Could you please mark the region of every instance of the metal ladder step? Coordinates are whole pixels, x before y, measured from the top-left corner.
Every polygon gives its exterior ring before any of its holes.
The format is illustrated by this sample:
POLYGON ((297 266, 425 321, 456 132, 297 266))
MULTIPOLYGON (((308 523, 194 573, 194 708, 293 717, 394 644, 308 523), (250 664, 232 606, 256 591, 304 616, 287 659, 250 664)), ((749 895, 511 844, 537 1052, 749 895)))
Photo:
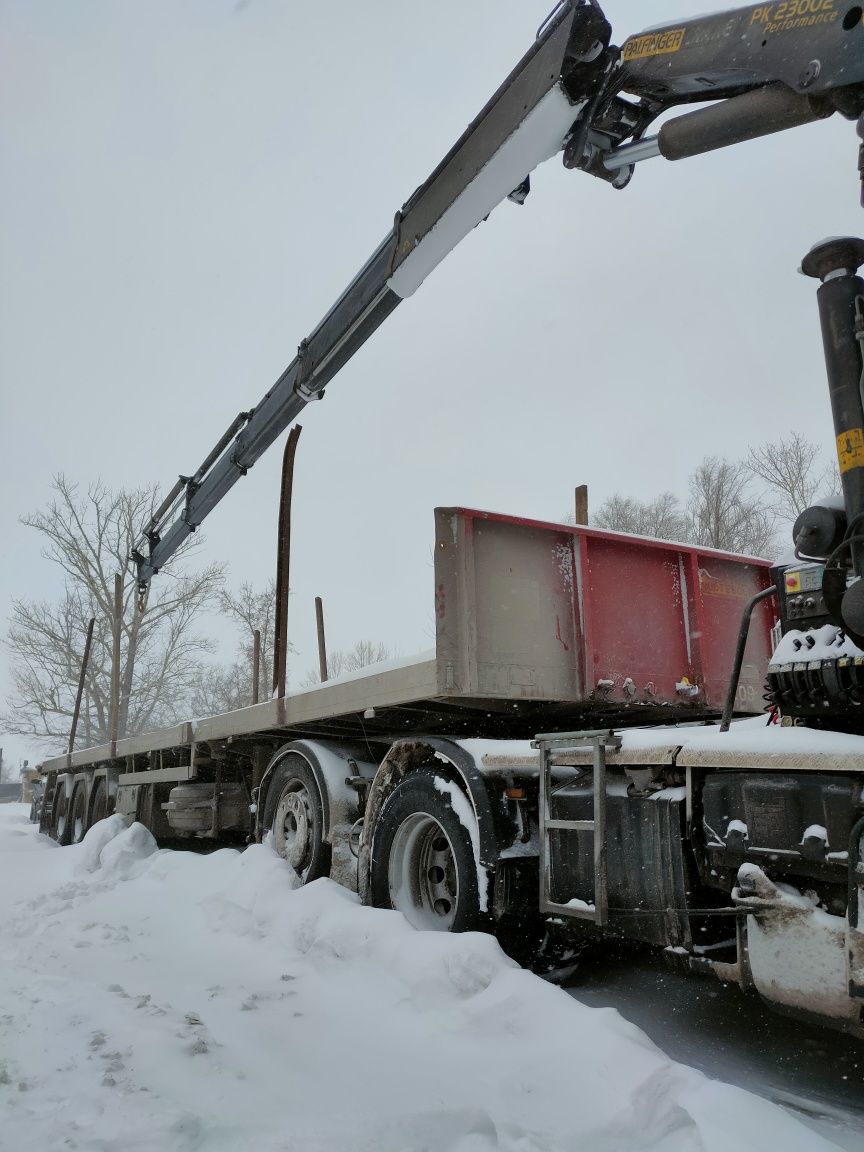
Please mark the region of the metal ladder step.
POLYGON ((617 751, 621 745, 621 738, 609 730, 538 735, 531 744, 540 751, 539 798, 540 865, 540 912, 593 922, 599 927, 605 926, 608 921, 607 833, 606 820, 606 751, 617 751), (591 833, 593 840, 594 875, 594 903, 575 898, 563 903, 552 899, 552 868, 550 834, 556 831, 591 833), (553 818, 550 813, 550 800, 552 788, 552 757, 586 750, 592 753, 593 781, 593 820, 570 820, 553 818))

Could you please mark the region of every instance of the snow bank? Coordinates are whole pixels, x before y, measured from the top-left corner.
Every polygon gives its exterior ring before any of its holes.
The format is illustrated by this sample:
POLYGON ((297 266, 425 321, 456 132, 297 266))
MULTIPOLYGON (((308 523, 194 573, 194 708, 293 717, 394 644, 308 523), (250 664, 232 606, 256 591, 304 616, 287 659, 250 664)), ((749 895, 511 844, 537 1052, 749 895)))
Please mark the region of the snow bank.
POLYGON ((73 870, 75 874, 93 873, 99 866, 102 852, 109 843, 127 828, 127 821, 121 814, 113 814, 92 827, 86 834, 77 855, 73 870))
POLYGON ((564 1152, 758 1152, 773 1146, 788 1152, 823 1152, 831 1146, 772 1104, 674 1063, 613 1010, 589 1008, 513 965, 488 935, 415 933, 399 914, 360 907, 355 896, 326 880, 296 890, 290 869, 265 846, 206 854, 157 852, 138 828, 99 827, 89 844, 50 850, 26 822, 26 808, 0 809, 0 920, 3 936, 0 984, 0 1104, 4 1115, 3 1146, 21 1152, 63 1148, 107 1152, 343 1152, 564 1152))

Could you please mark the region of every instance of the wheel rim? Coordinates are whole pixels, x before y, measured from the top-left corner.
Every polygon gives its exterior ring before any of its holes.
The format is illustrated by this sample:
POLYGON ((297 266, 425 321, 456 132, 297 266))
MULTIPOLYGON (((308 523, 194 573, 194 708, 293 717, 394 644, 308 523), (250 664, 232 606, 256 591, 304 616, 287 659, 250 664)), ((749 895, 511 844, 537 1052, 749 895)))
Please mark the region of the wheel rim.
POLYGON ((455 920, 459 894, 459 881, 455 855, 450 839, 441 824, 428 813, 413 813, 397 829, 391 848, 388 866, 388 877, 391 905, 402 913, 415 928, 426 930, 450 931, 455 920))
POLYGON ((86 789, 80 785, 75 789, 71 808, 72 830, 72 842, 77 844, 82 840, 86 831, 86 789))
POLYGON ((277 851, 302 877, 308 870, 311 863, 313 836, 312 828, 313 822, 311 798, 305 786, 298 781, 289 781, 283 791, 276 809, 273 825, 273 831, 277 841, 277 851))
POLYGON ((56 788, 54 802, 54 816, 53 818, 55 837, 58 841, 62 839, 65 833, 67 820, 68 804, 64 786, 61 782, 56 788))
POLYGON ((107 813, 107 796, 105 788, 103 784, 97 784, 96 794, 93 803, 93 816, 92 823, 94 824, 106 817, 107 813))

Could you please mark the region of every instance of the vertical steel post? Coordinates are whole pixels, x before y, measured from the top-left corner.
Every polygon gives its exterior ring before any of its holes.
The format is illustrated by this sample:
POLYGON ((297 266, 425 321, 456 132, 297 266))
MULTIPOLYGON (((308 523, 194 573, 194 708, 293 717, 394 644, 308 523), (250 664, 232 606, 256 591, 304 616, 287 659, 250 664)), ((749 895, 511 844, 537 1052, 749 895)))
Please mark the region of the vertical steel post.
POLYGON ((260 668, 260 657, 261 635, 260 630, 255 629, 253 633, 252 701, 253 704, 257 704, 259 700, 260 668))
POLYGON ((575 492, 575 524, 588 526, 588 486, 583 484, 576 487, 575 492))
POLYGON ((327 664, 323 612, 323 602, 321 597, 315 597, 315 603, 318 647, 319 663, 319 672, 321 683, 328 681, 328 669, 327 664))
POLYGON ((549 820, 549 793, 551 789, 551 753, 547 741, 540 741, 540 752, 539 795, 538 816, 540 893, 540 906, 542 911, 546 910, 551 901, 551 850, 547 825, 549 820))
POLYGON ((282 478, 279 517, 277 550, 276 597, 274 648, 273 689, 279 699, 285 698, 287 658, 287 626, 290 559, 291 501, 292 496, 294 463, 301 426, 295 424, 288 435, 283 456, 282 478))
POLYGON ((76 697, 68 745, 68 755, 73 752, 85 682, 88 665, 95 622, 95 618, 91 618, 88 623, 76 697))
POLYGON ((114 600, 112 626, 113 639, 111 685, 110 718, 110 731, 111 757, 115 756, 118 733, 120 687, 120 671, 121 631, 123 607, 123 580, 122 575, 118 573, 115 577, 114 586, 114 600))
POLYGON ((607 829, 606 824, 606 746, 602 739, 594 741, 593 756, 593 825, 594 885, 595 889, 594 906, 594 919, 597 926, 604 927, 608 921, 607 829))

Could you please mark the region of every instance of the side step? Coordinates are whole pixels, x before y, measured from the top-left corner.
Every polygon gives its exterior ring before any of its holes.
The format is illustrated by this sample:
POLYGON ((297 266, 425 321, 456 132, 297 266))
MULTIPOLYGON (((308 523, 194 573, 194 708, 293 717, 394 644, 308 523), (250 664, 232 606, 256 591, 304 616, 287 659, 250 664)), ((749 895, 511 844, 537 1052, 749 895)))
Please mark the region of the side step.
POLYGON ((540 912, 589 921, 603 928, 608 920, 606 793, 606 751, 618 751, 621 746, 621 738, 609 731, 588 731, 559 734, 541 734, 531 743, 540 751, 539 798, 540 868, 540 912), (552 871, 550 833, 555 831, 588 832, 593 836, 594 876, 594 901, 591 905, 577 898, 564 903, 553 901, 551 894, 552 871), (553 761, 567 754, 591 751, 593 767, 593 820, 569 820, 552 818, 550 811, 553 761))

